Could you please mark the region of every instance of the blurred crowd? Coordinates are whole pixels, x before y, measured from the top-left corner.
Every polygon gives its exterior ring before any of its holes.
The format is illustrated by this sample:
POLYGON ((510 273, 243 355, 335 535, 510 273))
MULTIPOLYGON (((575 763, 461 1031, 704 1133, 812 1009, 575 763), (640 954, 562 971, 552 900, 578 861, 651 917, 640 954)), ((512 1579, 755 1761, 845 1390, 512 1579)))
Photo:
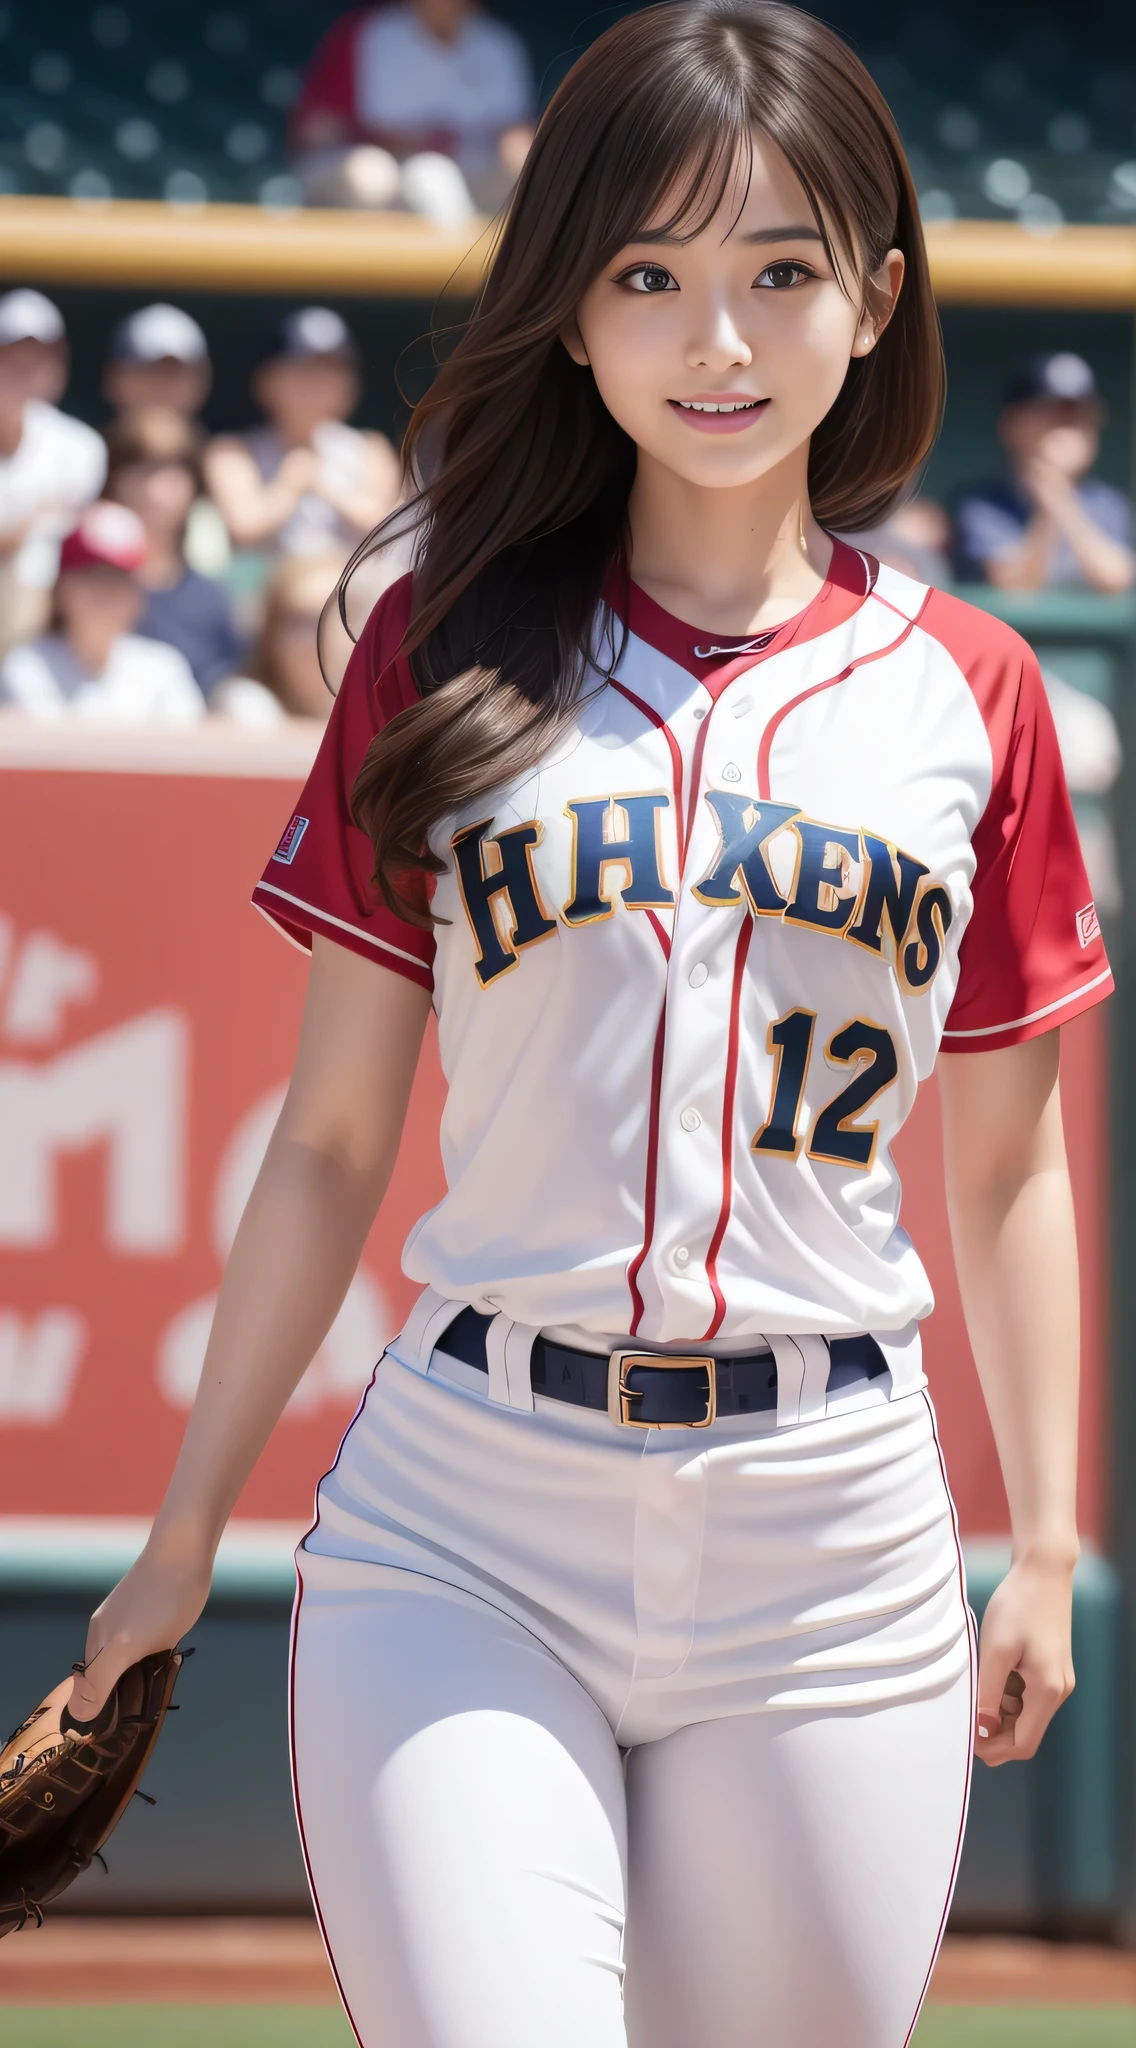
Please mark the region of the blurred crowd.
MULTIPOLYGON (((186 311, 165 303, 137 309, 114 332, 102 378, 109 419, 101 434, 63 409, 68 377, 67 339, 59 309, 38 291, 19 289, 0 297, 0 704, 42 716, 186 722, 212 712, 250 723, 325 717, 352 644, 329 597, 357 544, 400 502, 400 461, 386 437, 351 424, 362 392, 358 346, 339 313, 316 305, 293 310, 267 339, 248 394, 258 418, 244 433, 208 437, 200 421, 213 379, 207 337, 186 311)), ((999 419, 1002 472, 963 491, 952 509, 917 497, 859 543, 929 583, 981 583, 1021 592, 1056 586, 1120 594, 1136 582, 1130 502, 1094 474, 1105 416, 1090 366, 1076 354, 1058 352, 1030 362, 1009 388, 999 419)), ((408 563, 399 544, 365 565, 355 603, 365 611, 408 563)))
POLYGON ((405 208, 457 229, 477 212, 494 213, 502 206, 523 162, 532 136, 536 96, 528 51, 514 31, 467 0, 384 0, 384 4, 347 13, 328 30, 308 65, 290 123, 289 142, 295 170, 308 203, 358 207, 405 208))
MULTIPOLYGON (((243 434, 208 437, 199 419, 213 380, 206 336, 190 315, 173 305, 153 304, 133 313, 114 333, 102 383, 110 416, 102 433, 62 410, 68 375, 67 339, 59 310, 40 292, 24 289, 0 297, 0 704, 40 716, 187 722, 211 712, 262 725, 291 716, 325 718, 352 644, 333 606, 316 641, 318 623, 350 554, 401 497, 401 465, 387 437, 351 425, 361 390, 357 345, 341 316, 324 306, 297 309, 268 340, 249 395, 261 418, 243 434)), ((396 548, 363 575, 367 606, 406 565, 396 548)))
POLYGON ((1081 588, 1115 596, 1136 585, 1136 551, 1131 502, 1120 490, 1094 476, 1106 417, 1091 366, 1077 354, 1062 350, 1033 358, 1010 382, 998 419, 1002 471, 961 491, 951 508, 917 496, 895 512, 885 524, 859 540, 881 559, 932 584, 985 583, 1005 591, 1027 592, 1050 587, 1081 588))

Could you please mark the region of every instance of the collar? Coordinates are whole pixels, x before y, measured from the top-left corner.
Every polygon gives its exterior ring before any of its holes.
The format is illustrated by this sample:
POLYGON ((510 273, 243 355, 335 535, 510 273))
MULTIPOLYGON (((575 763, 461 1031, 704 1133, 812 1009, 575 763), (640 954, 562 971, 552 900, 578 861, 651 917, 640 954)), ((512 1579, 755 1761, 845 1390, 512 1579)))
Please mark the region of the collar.
POLYGON ((605 584, 604 599, 632 633, 693 675, 714 699, 737 675, 787 647, 815 638, 843 623, 860 608, 874 584, 876 563, 834 536, 832 556, 824 586, 798 615, 751 636, 720 635, 676 618, 631 580, 624 569, 613 569, 605 584))

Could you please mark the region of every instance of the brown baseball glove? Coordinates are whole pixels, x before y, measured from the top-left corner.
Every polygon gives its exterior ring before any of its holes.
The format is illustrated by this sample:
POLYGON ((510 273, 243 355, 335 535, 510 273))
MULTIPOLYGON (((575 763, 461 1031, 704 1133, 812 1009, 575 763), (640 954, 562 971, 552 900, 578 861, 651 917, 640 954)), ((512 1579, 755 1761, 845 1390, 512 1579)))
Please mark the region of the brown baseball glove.
POLYGON ((90 1723, 75 1722, 68 1711, 71 1679, 58 1685, 15 1732, 0 1753, 0 1936, 25 1926, 30 1918, 41 1925, 44 1905, 54 1900, 95 1860, 135 1792, 159 1733, 185 1652, 174 1650, 151 1655, 125 1670, 98 1717, 90 1723))

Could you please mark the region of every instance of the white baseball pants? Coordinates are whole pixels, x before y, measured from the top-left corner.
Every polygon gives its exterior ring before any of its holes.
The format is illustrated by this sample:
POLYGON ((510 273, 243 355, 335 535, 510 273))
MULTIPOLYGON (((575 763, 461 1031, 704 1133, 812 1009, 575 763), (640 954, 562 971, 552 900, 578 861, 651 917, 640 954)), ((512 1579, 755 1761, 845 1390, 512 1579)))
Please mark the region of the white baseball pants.
POLYGON ((959 1855, 971 1763, 974 1653, 955 1525, 925 1392, 888 1400, 886 1382, 837 1403, 825 1418, 779 1430, 773 1416, 727 1418, 696 1432, 621 1431, 604 1416, 540 1399, 529 1409, 491 1403, 484 1375, 435 1353, 432 1363, 388 1353, 319 1493, 319 1521, 300 1552, 293 1664, 293 1752, 297 1807, 315 1901, 346 2006, 362 2048, 906 2048, 940 1941, 959 1855))

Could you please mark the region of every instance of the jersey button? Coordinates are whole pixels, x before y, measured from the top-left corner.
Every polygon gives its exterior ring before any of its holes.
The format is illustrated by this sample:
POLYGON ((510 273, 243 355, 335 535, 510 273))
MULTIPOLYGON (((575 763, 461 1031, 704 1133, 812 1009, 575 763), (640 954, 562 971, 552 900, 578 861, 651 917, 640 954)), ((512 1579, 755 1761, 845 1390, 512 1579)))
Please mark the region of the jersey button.
POLYGON ((681 1268, 686 1266, 689 1261, 690 1255, 688 1248, 684 1246, 678 1246, 673 1253, 673 1261, 676 1266, 681 1268))
POLYGON ((693 1132, 701 1126, 702 1120, 699 1112, 694 1107, 687 1107, 680 1115, 680 1123, 683 1129, 688 1132, 693 1132))
POLYGON ((709 970, 705 963, 699 962, 692 967, 688 978, 690 986, 695 989, 701 987, 708 978, 709 970))
POLYGON ((692 715, 695 720, 700 720, 704 718, 706 714, 706 707, 702 706, 696 706, 693 710, 692 715))

